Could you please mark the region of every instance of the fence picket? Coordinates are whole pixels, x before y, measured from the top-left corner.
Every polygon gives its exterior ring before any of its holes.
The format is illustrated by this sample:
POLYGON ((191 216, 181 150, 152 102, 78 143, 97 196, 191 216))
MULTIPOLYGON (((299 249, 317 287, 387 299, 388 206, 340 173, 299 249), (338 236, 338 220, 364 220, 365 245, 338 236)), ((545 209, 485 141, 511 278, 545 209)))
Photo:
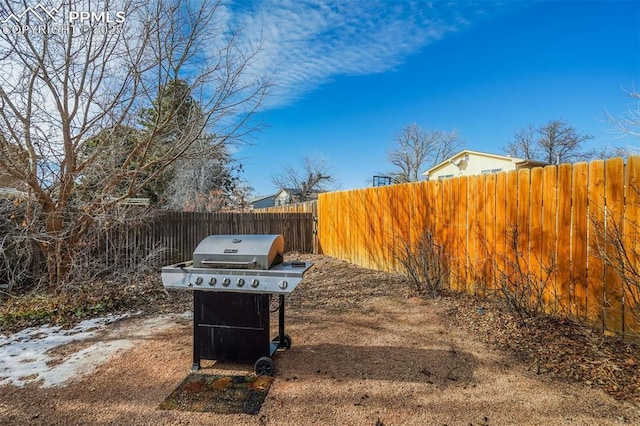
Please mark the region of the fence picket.
POLYGON ((545 262, 543 258, 542 226, 543 214, 543 168, 537 167, 530 171, 530 213, 529 236, 529 267, 533 280, 539 287, 535 295, 537 297, 541 292, 543 297, 545 293, 545 283, 543 279, 542 272, 545 262))
POLYGON ((497 174, 496 179, 496 199, 495 203, 496 207, 495 224, 495 245, 494 264, 495 270, 496 288, 500 288, 504 281, 502 274, 506 271, 507 237, 508 224, 507 215, 507 203, 509 196, 507 189, 507 173, 502 172, 497 174))
POLYGON ((477 292, 477 286, 480 279, 479 274, 479 269, 478 265, 480 256, 478 248, 481 241, 481 236, 479 235, 478 210, 478 199, 480 195, 479 180, 477 176, 470 176, 467 181, 469 190, 468 197, 468 235, 469 233, 467 248, 468 264, 466 288, 468 292, 473 293, 477 292))
POLYGON ((557 271, 556 277, 557 287, 557 295, 558 311, 567 315, 571 313, 571 309, 573 298, 573 287, 571 284, 571 265, 572 253, 571 249, 572 241, 571 229, 572 207, 571 203, 572 187, 572 169, 570 165, 566 164, 558 166, 557 181, 557 271))
POLYGON ((557 167, 553 166, 548 166, 543 169, 543 178, 541 195, 542 207, 541 252, 540 250, 541 266, 541 280, 546 283, 544 298, 549 310, 553 312, 559 312, 559 292, 557 282, 558 261, 557 256, 557 248, 556 244, 558 239, 557 229, 558 225, 558 206, 557 202, 558 198, 557 189, 557 167))
POLYGON ((588 201, 589 199, 587 226, 589 238, 587 248, 588 253, 587 262, 587 318, 597 326, 603 328, 604 326, 604 287, 603 283, 604 277, 604 262, 598 254, 598 246, 600 242, 598 236, 594 223, 604 223, 605 199, 605 172, 604 161, 600 160, 596 160, 589 164, 589 174, 588 201))
POLYGON ((451 272, 457 277, 459 284, 459 289, 468 291, 469 273, 469 259, 468 254, 469 238, 469 234, 468 230, 469 226, 468 203, 468 188, 469 182, 468 177, 463 176, 459 178, 460 194, 460 204, 458 208, 459 228, 458 263, 460 266, 460 270, 451 272))
MULTIPOLYGON (((452 179, 452 199, 451 206, 452 222, 451 231, 452 235, 451 242, 451 250, 448 258, 450 271, 461 270, 461 231, 462 233, 461 224, 461 179, 452 179)), ((457 290, 461 290, 458 274, 450 273, 449 280, 451 288, 457 290)), ((464 229, 464 233, 466 234, 466 229, 464 229)))
POLYGON ((572 186, 572 228, 571 232, 572 238, 571 245, 572 249, 571 258, 571 281, 573 289, 573 299, 572 312, 575 317, 581 319, 587 319, 587 219, 588 197, 588 164, 584 163, 578 163, 573 165, 572 186))
POLYGON ((486 176, 484 190, 484 213, 485 235, 486 248, 483 269, 483 280, 487 289, 493 291, 496 287, 495 267, 496 251, 496 190, 497 186, 496 178, 497 174, 491 174, 486 176))
MULTIPOLYGON (((627 249, 630 267, 636 271, 640 271, 640 156, 629 158, 627 165, 627 170, 625 182, 625 198, 626 202, 624 214, 624 224, 623 229, 625 246, 627 249)), ((624 312, 623 332, 632 335, 640 335, 640 287, 632 285, 631 278, 629 281, 623 282, 625 301, 623 308, 624 312)), ((638 277, 636 274, 636 281, 638 277)))
MULTIPOLYGON (((605 164, 605 173, 606 233, 607 239, 623 238, 624 196, 624 161, 620 158, 608 159, 605 164)), ((607 266, 605 270, 603 292, 603 302, 604 324, 605 329, 613 331, 623 329, 623 296, 624 292, 622 282, 614 267, 607 266)), ((604 250, 609 254, 614 255, 615 245, 605 242, 604 250)))
POLYGON ((521 168, 518 172, 517 200, 518 200, 516 221, 517 239, 516 265, 518 269, 524 276, 530 272, 530 221, 531 207, 530 203, 531 199, 530 186, 530 170, 521 168))
POLYGON ((517 191, 518 183, 518 174, 516 170, 506 172, 506 186, 509 191, 510 196, 506 197, 507 204, 506 209, 505 227, 504 231, 506 243, 505 270, 501 275, 507 277, 511 275, 515 272, 515 267, 517 260, 516 252, 517 250, 517 219, 518 195, 517 191))

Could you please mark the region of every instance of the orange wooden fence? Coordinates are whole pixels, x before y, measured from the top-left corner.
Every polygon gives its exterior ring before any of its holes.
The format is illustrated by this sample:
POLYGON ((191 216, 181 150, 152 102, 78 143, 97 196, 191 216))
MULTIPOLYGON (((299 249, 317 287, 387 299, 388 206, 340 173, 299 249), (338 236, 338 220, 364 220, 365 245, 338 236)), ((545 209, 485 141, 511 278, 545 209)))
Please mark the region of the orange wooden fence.
POLYGON ((545 283, 544 297, 548 310, 586 321, 605 330, 639 335, 640 329, 637 307, 632 305, 633 296, 638 299, 637 290, 624 285, 616 269, 603 260, 601 249, 614 230, 621 232, 626 249, 634 256, 629 261, 638 263, 640 203, 640 157, 636 156, 625 161, 621 158, 581 163, 425 182, 362 189, 321 194, 318 203, 318 238, 321 252, 369 268, 397 272, 400 265, 394 255, 400 243, 417 241, 424 229, 432 230, 439 244, 445 246, 451 272, 450 285, 453 289, 481 294, 495 290, 503 277, 517 268, 536 278, 536 282, 545 283))

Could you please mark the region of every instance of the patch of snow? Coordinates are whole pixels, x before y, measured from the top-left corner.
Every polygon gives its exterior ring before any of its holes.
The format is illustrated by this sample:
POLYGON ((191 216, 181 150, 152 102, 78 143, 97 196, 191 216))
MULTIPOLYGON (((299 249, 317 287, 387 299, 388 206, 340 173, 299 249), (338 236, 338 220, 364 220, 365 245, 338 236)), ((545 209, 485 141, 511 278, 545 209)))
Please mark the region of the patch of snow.
POLYGON ((45 326, 28 328, 8 336, 0 335, 0 386, 10 384, 21 386, 38 381, 42 387, 59 386, 73 379, 89 374, 119 351, 130 349, 140 340, 146 337, 151 333, 161 331, 175 324, 171 319, 177 316, 167 315, 145 319, 128 329, 124 336, 114 336, 108 339, 103 339, 70 355, 60 363, 47 352, 53 349, 74 342, 81 342, 105 332, 106 326, 129 316, 124 314, 86 320, 66 331, 59 326, 45 326))

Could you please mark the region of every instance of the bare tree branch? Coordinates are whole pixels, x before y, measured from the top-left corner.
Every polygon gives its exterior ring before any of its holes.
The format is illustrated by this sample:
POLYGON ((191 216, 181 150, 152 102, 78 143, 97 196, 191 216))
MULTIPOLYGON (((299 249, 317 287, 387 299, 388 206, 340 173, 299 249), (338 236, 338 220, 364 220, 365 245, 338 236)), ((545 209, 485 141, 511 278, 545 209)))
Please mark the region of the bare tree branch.
POLYGON ((281 173, 271 176, 271 181, 276 188, 283 189, 294 189, 298 191, 299 201, 306 201, 310 199, 312 193, 333 190, 336 188, 336 180, 332 175, 329 167, 326 161, 317 156, 304 155, 301 160, 298 168, 291 165, 286 165, 281 173))
POLYGON ((443 161, 460 149, 463 143, 456 130, 449 132, 437 130, 424 130, 414 123, 404 127, 396 136, 393 144, 387 152, 388 162, 396 168, 391 174, 395 177, 396 182, 404 182, 419 181, 423 172, 427 169, 443 161))
MULTIPOLYGON (((628 135, 640 139, 640 93, 633 85, 631 89, 624 89, 625 93, 632 101, 628 109, 629 110, 617 117, 605 110, 604 117, 606 121, 614 126, 614 131, 623 135, 628 135)), ((640 151, 640 146, 630 148, 631 151, 640 151)))
POLYGON ((592 136, 580 133, 565 121, 559 120, 551 120, 537 128, 532 125, 515 133, 513 141, 504 148, 505 153, 512 156, 526 159, 542 161, 552 164, 556 164, 579 161, 585 161, 596 157, 596 151, 583 151, 583 146, 586 141, 593 139, 592 136))

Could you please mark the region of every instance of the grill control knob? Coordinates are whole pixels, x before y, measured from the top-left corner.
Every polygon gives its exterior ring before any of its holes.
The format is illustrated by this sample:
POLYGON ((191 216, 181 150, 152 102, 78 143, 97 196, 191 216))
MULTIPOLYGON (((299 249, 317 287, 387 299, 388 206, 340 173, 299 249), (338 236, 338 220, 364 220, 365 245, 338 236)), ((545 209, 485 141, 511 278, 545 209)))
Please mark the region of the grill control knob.
POLYGON ((253 280, 252 278, 251 285, 253 288, 257 288, 259 285, 259 280, 254 278, 253 280))
POLYGON ((217 281, 215 277, 211 277, 209 281, 209 285, 212 286, 214 286, 215 285, 217 281))
POLYGON ((231 280, 228 278, 224 278, 222 284, 222 285, 226 287, 230 285, 231 280))
POLYGON ((197 277, 195 281, 196 285, 201 285, 203 282, 203 278, 201 277, 197 277))
POLYGON ((242 278, 238 278, 236 284, 239 287, 243 287, 245 283, 245 280, 242 278))
POLYGON ((279 286, 279 288, 283 290, 287 288, 288 284, 287 281, 283 280, 284 281, 280 281, 279 286))

